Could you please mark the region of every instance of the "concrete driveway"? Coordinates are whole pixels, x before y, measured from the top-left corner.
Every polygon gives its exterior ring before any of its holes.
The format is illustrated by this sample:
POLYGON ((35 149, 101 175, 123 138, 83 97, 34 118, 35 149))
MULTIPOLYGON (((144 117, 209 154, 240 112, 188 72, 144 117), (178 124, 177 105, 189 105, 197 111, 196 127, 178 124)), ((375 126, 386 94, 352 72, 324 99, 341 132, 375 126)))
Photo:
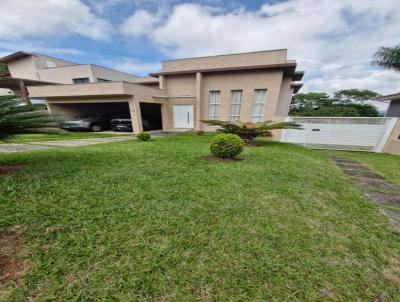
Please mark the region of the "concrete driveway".
POLYGON ((96 138, 79 139, 69 140, 41 141, 43 142, 33 142, 21 144, 16 144, 12 143, 8 144, 0 144, 0 152, 6 153, 11 152, 15 152, 32 151, 50 149, 60 147, 71 147, 91 145, 102 143, 107 143, 124 141, 133 140, 137 137, 127 136, 122 136, 120 137, 96 138))

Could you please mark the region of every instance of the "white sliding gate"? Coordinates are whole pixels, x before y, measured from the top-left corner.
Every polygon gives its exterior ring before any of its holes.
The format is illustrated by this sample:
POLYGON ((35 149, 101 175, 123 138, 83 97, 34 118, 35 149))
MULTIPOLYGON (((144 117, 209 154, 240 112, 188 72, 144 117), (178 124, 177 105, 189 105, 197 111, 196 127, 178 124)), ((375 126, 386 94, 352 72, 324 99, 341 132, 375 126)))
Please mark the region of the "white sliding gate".
POLYGON ((281 141, 286 142, 300 144, 312 148, 363 151, 381 152, 398 118, 348 117, 288 117, 287 121, 292 121, 302 125, 303 130, 288 129, 283 131, 281 141))

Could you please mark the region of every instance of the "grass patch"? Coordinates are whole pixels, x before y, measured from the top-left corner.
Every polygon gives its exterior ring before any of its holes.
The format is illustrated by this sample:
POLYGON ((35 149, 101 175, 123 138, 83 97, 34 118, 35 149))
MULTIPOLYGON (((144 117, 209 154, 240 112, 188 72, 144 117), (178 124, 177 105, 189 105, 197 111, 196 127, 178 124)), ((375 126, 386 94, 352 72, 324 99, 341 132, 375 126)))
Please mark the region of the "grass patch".
POLYGON ((101 138, 121 136, 117 134, 101 133, 79 132, 64 132, 66 133, 52 134, 29 134, 19 135, 14 137, 7 141, 0 141, 0 143, 22 143, 37 142, 43 141, 66 140, 78 139, 91 138, 101 138))
POLYGON ((0 164, 27 164, 26 169, 0 176, 0 229, 19 225, 25 229, 20 242, 31 251, 30 262, 32 268, 18 288, 2 290, 8 301, 45 300, 68 301, 72 300, 173 301, 372 301, 379 298, 383 301, 397 301, 400 297, 398 272, 400 251, 400 235, 392 230, 388 221, 332 163, 323 153, 288 144, 262 142, 266 147, 244 149, 242 161, 224 164, 203 160, 209 153, 210 135, 199 136, 187 134, 150 141, 145 144, 137 141, 1 155, 0 164))

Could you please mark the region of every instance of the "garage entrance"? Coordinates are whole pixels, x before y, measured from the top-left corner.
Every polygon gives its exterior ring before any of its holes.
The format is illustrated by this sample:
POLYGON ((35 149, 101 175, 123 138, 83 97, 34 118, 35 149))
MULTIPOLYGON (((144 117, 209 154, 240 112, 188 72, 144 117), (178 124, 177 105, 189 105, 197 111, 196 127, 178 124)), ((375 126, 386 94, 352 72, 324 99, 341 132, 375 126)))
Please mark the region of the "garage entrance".
POLYGON ((145 131, 158 130, 163 130, 162 121, 161 104, 151 103, 140 103, 140 107, 142 122, 143 130, 145 131))
POLYGON ((129 107, 129 102, 90 102, 86 103, 82 102, 76 103, 62 103, 50 102, 49 105, 51 112, 53 113, 62 115, 67 121, 72 121, 81 119, 86 118, 93 122, 94 124, 99 125, 101 130, 111 130, 111 120, 115 117, 119 117, 124 116, 126 121, 131 125, 131 119, 129 107), (102 118, 98 118, 99 115, 102 118))

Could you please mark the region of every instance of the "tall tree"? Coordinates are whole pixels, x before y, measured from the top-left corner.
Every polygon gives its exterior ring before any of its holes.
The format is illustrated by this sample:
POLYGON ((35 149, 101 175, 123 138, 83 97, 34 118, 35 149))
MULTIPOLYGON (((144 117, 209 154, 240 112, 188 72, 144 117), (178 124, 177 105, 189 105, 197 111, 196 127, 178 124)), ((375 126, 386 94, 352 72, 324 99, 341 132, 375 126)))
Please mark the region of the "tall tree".
POLYGON ((374 56, 374 60, 372 62, 374 65, 388 69, 396 71, 400 71, 400 45, 393 47, 382 47, 378 49, 374 56))
POLYGON ((290 115, 297 115, 297 113, 303 112, 307 110, 313 110, 318 108, 322 106, 328 106, 332 104, 332 100, 328 94, 324 93, 312 92, 307 93, 299 93, 293 96, 290 109, 290 115))
POLYGON ((330 116, 375 117, 379 116, 379 113, 375 107, 364 102, 368 101, 379 94, 369 90, 348 89, 350 90, 342 90, 335 93, 333 98, 325 93, 310 92, 310 93, 297 94, 293 97, 290 109, 290 115, 297 116, 330 116))
POLYGON ((341 90, 334 93, 334 101, 335 103, 346 104, 363 104, 367 101, 373 99, 373 98, 378 96, 379 94, 373 91, 369 90, 352 89, 348 89, 346 90, 341 90))

